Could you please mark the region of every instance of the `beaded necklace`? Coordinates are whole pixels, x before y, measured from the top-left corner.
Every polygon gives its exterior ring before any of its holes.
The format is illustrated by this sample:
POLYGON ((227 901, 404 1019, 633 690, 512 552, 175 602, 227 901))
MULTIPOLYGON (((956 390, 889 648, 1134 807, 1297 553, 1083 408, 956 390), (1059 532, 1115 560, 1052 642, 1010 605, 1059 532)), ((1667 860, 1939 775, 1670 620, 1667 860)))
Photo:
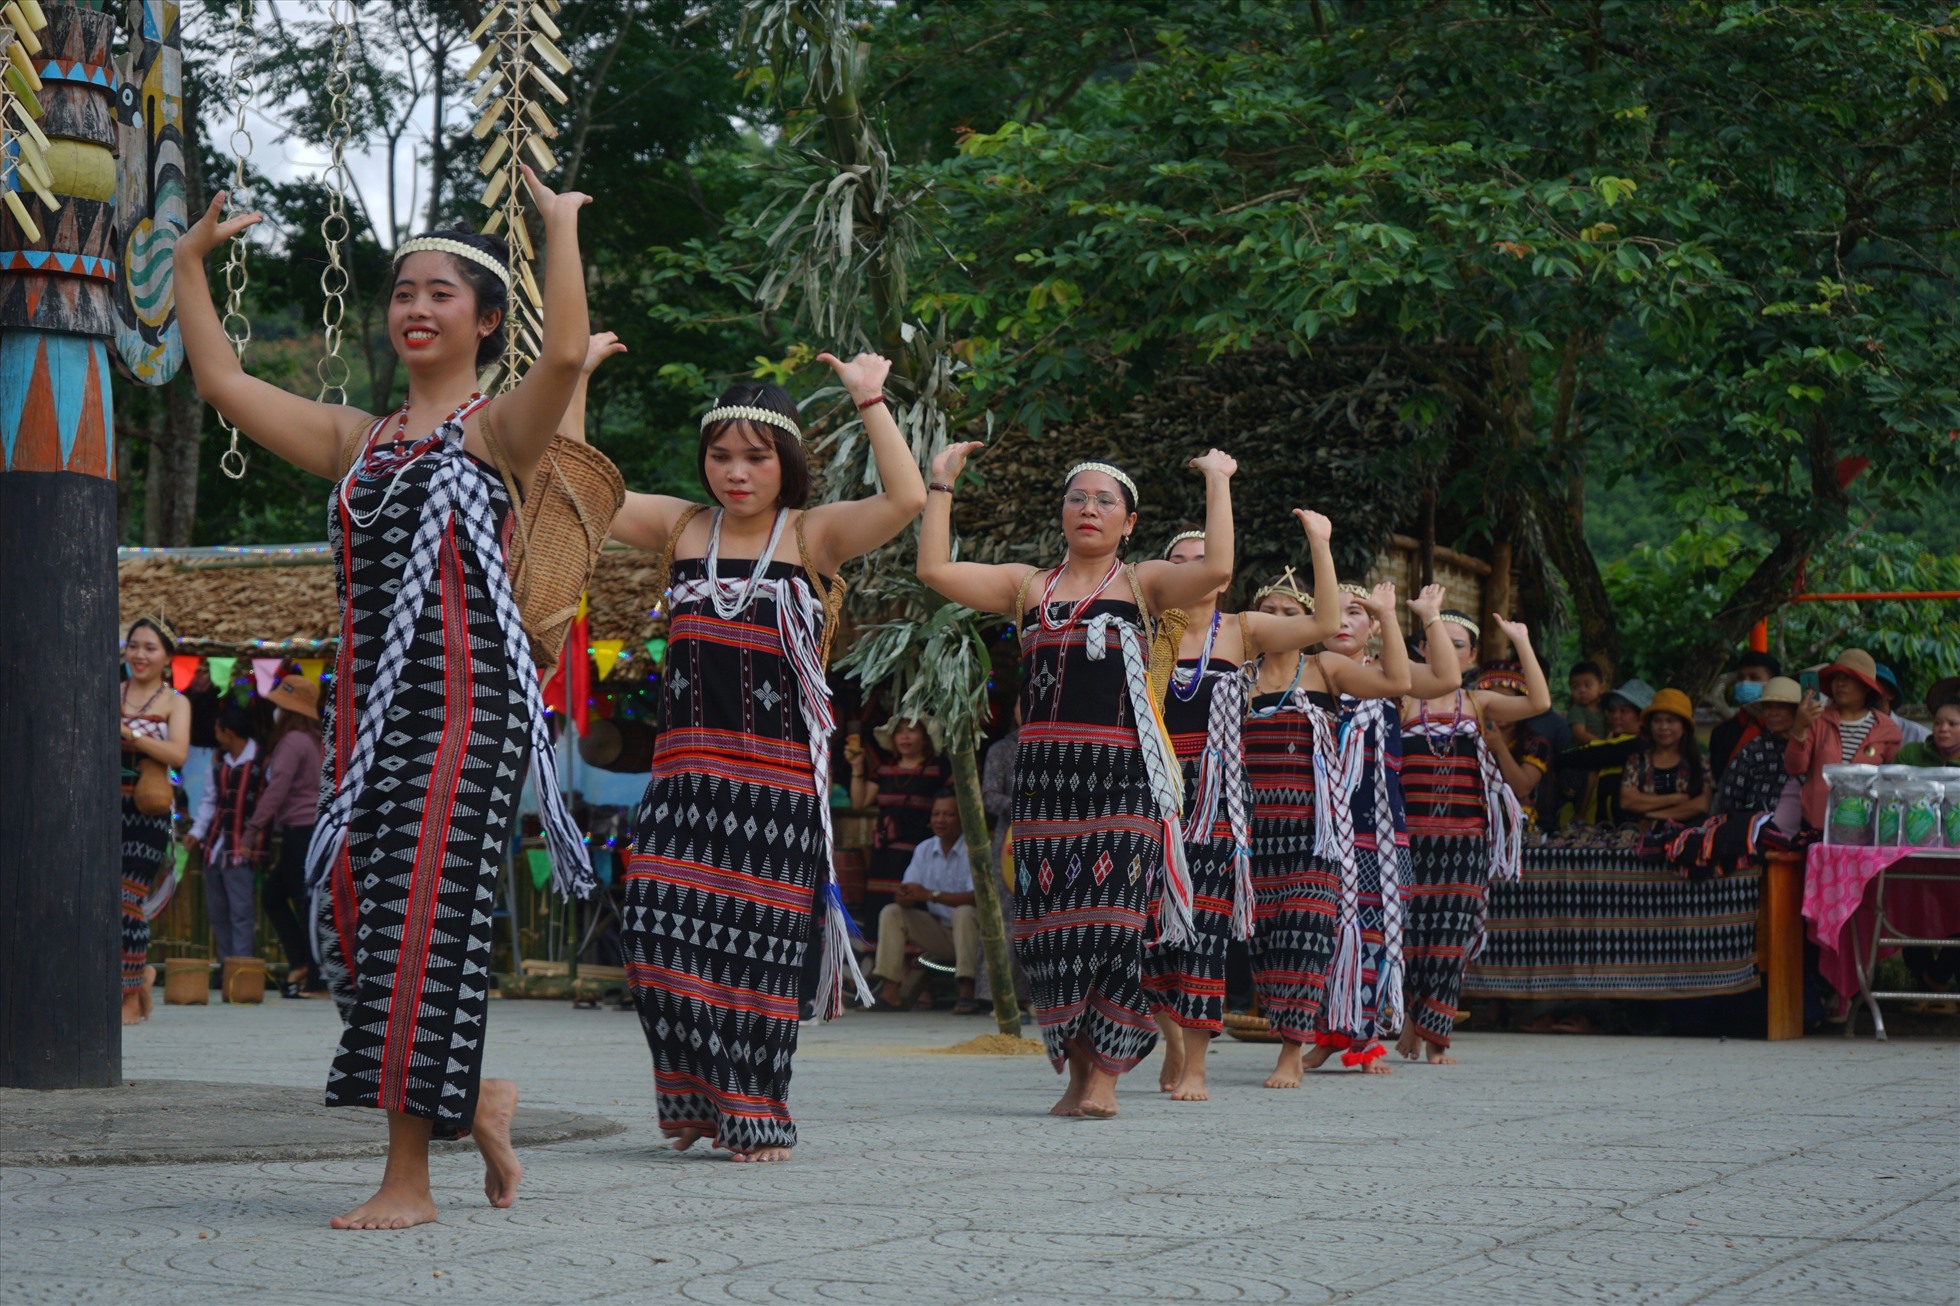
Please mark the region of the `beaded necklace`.
POLYGON ((1170 692, 1180 702, 1191 702, 1199 691, 1211 658, 1222 614, 1215 608, 1197 666, 1191 669, 1188 680, 1183 669, 1173 669, 1170 692))
POLYGON ((443 431, 484 401, 481 392, 473 392, 469 399, 459 406, 428 435, 405 450, 400 447, 403 442, 410 406, 406 398, 398 411, 394 436, 385 452, 377 449, 377 441, 385 419, 375 424, 356 464, 362 475, 378 475, 392 466, 392 472, 378 504, 367 514, 356 513, 348 499, 348 489, 354 477, 343 478, 340 488, 341 505, 354 525, 364 530, 372 526, 385 510, 406 471, 417 461, 441 443, 443 431))
POLYGON ((1292 680, 1277 702, 1270 707, 1251 710, 1250 715, 1255 718, 1264 719, 1271 717, 1286 709, 1303 674, 1306 657, 1304 650, 1296 653, 1296 667, 1292 680))
POLYGON ((764 581, 767 569, 771 563, 788 514, 787 509, 779 509, 766 545, 760 550, 746 582, 727 582, 718 576, 720 534, 725 510, 718 507, 712 513, 710 535, 704 564, 710 588, 709 597, 718 616, 725 620, 733 620, 749 607, 764 581))
POLYGON ((1076 623, 1082 614, 1103 592, 1121 570, 1122 564, 1120 558, 1112 559, 1109 569, 1094 591, 1075 603, 1066 619, 1058 623, 1051 621, 1049 615, 1049 606, 1054 603, 1053 594, 1066 567, 1066 563, 1052 572, 1044 588, 1042 602, 1038 611, 1038 619, 1043 629, 1051 633, 1066 631, 1076 623))

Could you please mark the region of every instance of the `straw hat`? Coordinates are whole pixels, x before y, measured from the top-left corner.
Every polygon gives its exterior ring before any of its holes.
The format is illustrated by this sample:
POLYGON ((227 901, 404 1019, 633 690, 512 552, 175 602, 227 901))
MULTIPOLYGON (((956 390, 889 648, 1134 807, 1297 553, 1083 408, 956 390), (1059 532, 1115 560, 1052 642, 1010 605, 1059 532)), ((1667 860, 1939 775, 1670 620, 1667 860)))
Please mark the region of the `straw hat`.
POLYGON ((298 673, 283 678, 266 697, 273 705, 318 721, 320 717, 318 704, 320 693, 319 683, 298 673))
POLYGON ((1870 653, 1858 648, 1848 648, 1841 651, 1835 660, 1819 672, 1819 684, 1828 687, 1831 677, 1838 675, 1849 675, 1880 696, 1882 702, 1886 696, 1884 688, 1878 681, 1876 662, 1870 653))
MULTIPOLYGON (((900 717, 889 720, 873 729, 873 735, 880 748, 888 753, 896 752, 893 737, 896 727, 908 719, 900 717)), ((928 736, 930 756, 943 752, 943 731, 936 721, 929 717, 921 719, 916 723, 923 727, 928 736)))
POLYGON ((1799 706, 1803 700, 1803 691, 1800 683, 1791 677, 1779 676, 1767 681, 1759 698, 1747 706, 1753 711, 1772 704, 1799 706))
POLYGON ((1643 724, 1654 714, 1665 713, 1677 716, 1692 726, 1694 715, 1693 704, 1685 692, 1674 688, 1664 688, 1654 695, 1650 704, 1640 713, 1643 724))

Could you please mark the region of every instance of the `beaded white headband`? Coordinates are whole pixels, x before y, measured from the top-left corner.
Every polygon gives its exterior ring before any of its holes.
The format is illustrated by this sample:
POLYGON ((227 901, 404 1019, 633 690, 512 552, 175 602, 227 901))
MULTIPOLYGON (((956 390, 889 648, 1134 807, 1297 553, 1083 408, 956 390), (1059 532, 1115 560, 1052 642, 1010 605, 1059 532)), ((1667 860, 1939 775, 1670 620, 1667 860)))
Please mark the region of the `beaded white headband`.
POLYGON ((1453 610, 1445 610, 1439 615, 1439 619, 1444 622, 1457 625, 1477 636, 1481 635, 1480 628, 1475 621, 1463 613, 1453 610))
POLYGON ((1095 461, 1088 461, 1076 465, 1069 470, 1064 479, 1065 485, 1081 473, 1087 471, 1095 471, 1109 476, 1120 483, 1128 491, 1133 502, 1141 501, 1134 480, 1114 465, 1095 461))
POLYGON ((710 409, 701 419, 701 428, 705 430, 708 426, 722 421, 743 420, 773 425, 796 437, 801 438, 801 431, 795 420, 787 415, 768 409, 752 406, 724 406, 710 409))
POLYGON ((414 252, 442 252, 469 260, 493 272, 508 291, 511 285, 510 270, 491 254, 459 240, 440 237, 416 237, 397 246, 396 264, 414 252))
POLYGON ((1364 586, 1350 582, 1346 582, 1339 585, 1341 592, 1365 599, 1370 596, 1371 591, 1364 586))
POLYGON ((1314 603, 1312 597, 1301 591, 1294 569, 1289 565, 1278 579, 1256 591, 1252 600, 1255 606, 1266 597, 1277 595, 1290 598, 1301 604, 1308 613, 1314 612, 1314 603))
POLYGON ((1172 551, 1180 544, 1193 539, 1202 541, 1206 539, 1206 532, 1194 529, 1185 531, 1173 536, 1164 548, 1162 556, 1167 559, 1172 551))

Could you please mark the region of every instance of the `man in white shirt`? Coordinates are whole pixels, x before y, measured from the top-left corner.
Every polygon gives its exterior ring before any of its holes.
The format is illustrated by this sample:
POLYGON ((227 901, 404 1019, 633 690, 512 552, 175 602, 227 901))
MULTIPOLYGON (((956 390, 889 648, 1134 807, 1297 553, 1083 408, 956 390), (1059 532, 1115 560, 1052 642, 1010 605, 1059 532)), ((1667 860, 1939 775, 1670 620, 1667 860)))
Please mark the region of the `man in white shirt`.
POLYGON ((929 823, 933 837, 918 844, 893 901, 880 912, 876 956, 871 975, 882 982, 880 1004, 894 1008, 902 1004, 902 988, 918 968, 907 963, 905 951, 912 947, 929 960, 953 962, 959 997, 953 1011, 963 1015, 980 1010, 974 996, 974 980, 980 953, 980 933, 966 848, 961 833, 957 800, 951 790, 942 790, 934 799, 929 823))

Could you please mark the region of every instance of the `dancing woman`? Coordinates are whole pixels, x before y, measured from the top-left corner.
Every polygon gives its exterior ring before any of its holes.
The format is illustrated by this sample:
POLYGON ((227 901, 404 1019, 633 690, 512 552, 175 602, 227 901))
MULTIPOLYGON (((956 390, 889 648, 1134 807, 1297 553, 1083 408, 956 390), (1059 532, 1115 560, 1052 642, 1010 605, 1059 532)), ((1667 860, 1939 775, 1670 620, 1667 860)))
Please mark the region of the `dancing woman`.
POLYGON ((1053 568, 951 561, 952 488, 977 442, 951 445, 936 458, 920 539, 918 577, 942 595, 977 610, 1011 615, 1020 625, 1023 644, 1023 724, 1017 746, 1013 830, 1017 875, 1015 944, 1026 971, 1051 1064, 1069 1073, 1069 1086, 1050 1114, 1107 1118, 1117 1114, 1116 1079, 1150 1052, 1157 1034, 1141 979, 1145 934, 1153 898, 1163 898, 1159 922, 1165 941, 1181 942, 1191 930, 1191 889, 1183 857, 1179 772, 1156 706, 1169 671, 1153 678, 1145 662, 1152 612, 1210 602, 1232 573, 1230 479, 1237 463, 1216 449, 1190 461, 1206 485, 1206 556, 1180 565, 1156 559, 1126 567, 1120 555, 1137 522, 1136 486, 1121 470, 1104 463, 1081 463, 1065 477, 1060 514, 1066 556, 1053 568))
POLYGON ((631 493, 613 526, 614 538, 658 553, 672 581, 661 724, 625 879, 626 969, 652 1056, 660 1128, 683 1150, 704 1137, 742 1161, 787 1161, 799 1138, 787 1100, 799 1024, 799 977, 808 947, 822 948, 817 1006, 825 1020, 841 1013, 847 975, 867 1007, 873 999, 850 948, 848 917, 831 880, 830 767, 833 714, 825 664, 844 584, 831 580, 843 563, 888 542, 916 517, 926 498, 924 482, 881 392, 889 360, 864 353, 847 363, 820 353, 861 413, 884 490, 870 498, 806 508, 811 487, 796 403, 780 386, 744 381, 728 388, 701 421, 696 467, 714 509, 669 496, 631 493))
MULTIPOLYGON (((1255 914, 1250 862, 1250 799, 1240 738, 1247 697, 1243 669, 1262 652, 1285 654, 1319 642, 1332 632, 1334 621, 1313 616, 1313 608, 1288 615, 1265 612, 1221 613, 1216 606, 1230 580, 1206 600, 1186 605, 1177 665, 1161 707, 1184 776, 1184 852, 1192 878, 1193 930, 1183 944, 1160 944, 1146 948, 1144 981, 1166 1049, 1159 1087, 1177 1101, 1209 1100, 1205 1062, 1210 1041, 1222 1031, 1227 938, 1250 938, 1255 914)), ((1330 600, 1338 583, 1329 544, 1333 527, 1324 515, 1294 510, 1309 540, 1318 597, 1330 600)), ((1206 532, 1193 530, 1174 536, 1164 555, 1179 566, 1203 560, 1207 547, 1206 532)), ((1331 602, 1321 602, 1318 611, 1331 611, 1331 602)))
MULTIPOLYGON (((1393 585, 1383 584, 1368 592, 1344 585, 1335 631, 1327 640, 1328 650, 1259 663, 1245 739, 1247 765, 1255 792, 1253 867, 1256 908, 1250 960, 1261 1009, 1282 1046, 1267 1088, 1298 1088, 1324 1005, 1337 941, 1359 934, 1362 901, 1357 854, 1373 851, 1351 820, 1349 806, 1366 773, 1365 729, 1342 730, 1342 703, 1394 699, 1409 687, 1409 666, 1396 621, 1393 585), (1384 662, 1379 667, 1360 657, 1368 635, 1383 633, 1384 662), (1357 628, 1363 640, 1334 647, 1357 628)), ((1329 602, 1314 602, 1296 588, 1289 573, 1257 594, 1256 605, 1269 613, 1333 607, 1329 602)), ((1358 973, 1360 960, 1344 948, 1340 958, 1358 973)), ((1369 1068, 1373 1061, 1358 1057, 1348 1061, 1369 1068)), ((1317 1048, 1313 1066, 1329 1053, 1317 1048)))
POLYGON ((121 848, 122 1024, 137 1025, 152 1013, 153 970, 148 966, 149 922, 168 900, 168 892, 158 893, 156 881, 170 849, 171 812, 146 814, 137 807, 135 793, 144 760, 172 769, 182 766, 188 756, 191 725, 190 701, 169 685, 168 676, 175 650, 174 639, 160 618, 142 618, 131 624, 125 636, 124 661, 130 674, 120 687, 122 844, 121 848))
MULTIPOLYGON (((1312 1051, 1305 1054, 1302 1069, 1317 1069, 1338 1050, 1343 1066, 1372 1074, 1389 1074, 1381 1036, 1400 1027, 1403 977, 1403 886, 1409 882, 1408 844, 1400 779, 1401 761, 1399 700, 1346 692, 1339 697, 1339 747, 1329 787, 1333 797, 1320 829, 1338 863, 1338 910, 1330 920, 1330 965, 1326 998, 1316 1016, 1312 1051)), ((1366 664, 1370 642, 1382 638, 1385 658, 1393 655, 1381 625, 1364 606, 1367 592, 1352 584, 1343 586, 1340 626, 1327 651, 1366 664)), ((1456 685, 1461 677, 1446 640, 1432 644, 1431 660, 1409 666, 1410 683, 1456 685)), ((1408 603, 1411 613, 1425 631, 1438 622, 1445 591, 1432 583, 1408 603)), ((1400 631, 1392 631, 1396 648, 1403 648, 1400 631)))
POLYGON ((341 612, 334 689, 323 726, 329 752, 308 857, 316 954, 345 1021, 325 1100, 387 1110, 390 1148, 380 1191, 333 1223, 336 1228, 401 1228, 437 1219, 428 1179, 429 1139, 471 1136, 483 1154, 490 1204, 510 1207, 522 1172, 508 1138, 518 1090, 507 1080, 481 1078, 495 889, 529 752, 539 771, 545 830, 560 890, 584 893, 596 888, 580 836, 560 798, 532 651, 522 630, 503 551, 513 510, 497 462, 520 484, 530 481, 579 377, 588 332, 577 232, 581 193, 554 194, 526 167, 523 176, 544 218, 546 275, 540 355, 514 390, 489 400, 476 391, 478 370, 501 356, 511 277, 503 241, 458 228, 413 238, 396 249, 387 330, 408 377, 407 398, 395 412, 381 416, 292 394, 243 372, 212 306, 203 260, 213 248, 261 219, 253 212, 220 222, 224 195, 177 241, 174 263, 179 321, 200 394, 252 440, 296 467, 336 482, 327 513, 341 612))
MULTIPOLYGON (((1464 969, 1481 949, 1488 882, 1521 876, 1522 809, 1485 741, 1488 728, 1537 716, 1551 708, 1551 695, 1524 625, 1492 614, 1517 651, 1527 692, 1521 696, 1495 690, 1466 690, 1448 686, 1446 677, 1418 677, 1412 705, 1404 710, 1402 783, 1409 837, 1411 879, 1405 890, 1405 1021, 1397 1049, 1411 1061, 1425 1056, 1430 1064, 1456 1064, 1448 1052, 1464 969)), ((1447 640, 1457 662, 1469 666, 1479 657, 1479 633, 1475 622, 1464 613, 1447 609, 1425 629, 1424 655, 1441 654, 1439 636, 1447 640)))

